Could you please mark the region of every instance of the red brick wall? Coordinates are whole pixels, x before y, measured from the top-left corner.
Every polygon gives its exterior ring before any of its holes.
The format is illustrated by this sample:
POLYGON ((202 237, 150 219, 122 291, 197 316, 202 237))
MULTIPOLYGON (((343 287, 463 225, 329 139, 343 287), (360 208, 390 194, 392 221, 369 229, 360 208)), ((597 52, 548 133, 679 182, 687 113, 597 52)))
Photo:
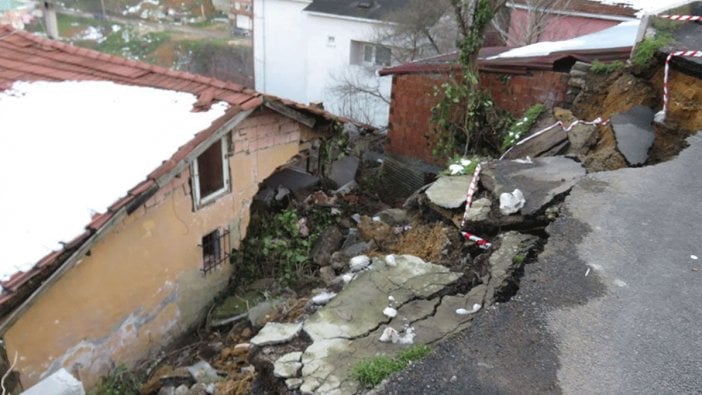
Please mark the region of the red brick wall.
POLYGON ((563 104, 566 100, 567 85, 569 76, 567 73, 548 71, 533 71, 525 75, 508 74, 483 71, 480 75, 482 87, 490 92, 496 105, 509 112, 515 117, 521 116, 525 110, 537 103, 543 103, 550 106, 563 104))
MULTIPOLYGON (((432 156, 432 145, 425 137, 426 132, 430 130, 431 108, 439 99, 433 95, 434 87, 448 80, 449 76, 436 74, 393 75, 392 90, 392 101, 390 109, 388 141, 385 148, 389 152, 404 156, 418 159, 431 163, 443 165, 444 160, 435 160, 432 156)), ((526 75, 519 75, 488 72, 481 72, 481 85, 490 92, 496 105, 508 111, 515 117, 521 116, 525 110, 537 103, 545 103, 549 105, 559 105, 565 102, 567 89, 568 74, 550 71, 534 71, 526 75)))

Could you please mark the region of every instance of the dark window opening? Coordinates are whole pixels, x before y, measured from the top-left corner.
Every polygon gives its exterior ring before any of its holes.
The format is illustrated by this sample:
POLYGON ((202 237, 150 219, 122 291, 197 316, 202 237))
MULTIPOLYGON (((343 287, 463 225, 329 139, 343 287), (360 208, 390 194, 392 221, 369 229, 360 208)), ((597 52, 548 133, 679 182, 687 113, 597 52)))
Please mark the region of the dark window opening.
POLYGON ((229 244, 228 240, 229 230, 221 231, 218 229, 202 237, 201 243, 203 262, 203 266, 202 270, 206 274, 214 268, 229 259, 229 244))
POLYGON ((219 140, 213 144, 197 158, 197 162, 199 183, 199 190, 200 200, 224 188, 225 186, 223 168, 222 145, 222 141, 219 140))

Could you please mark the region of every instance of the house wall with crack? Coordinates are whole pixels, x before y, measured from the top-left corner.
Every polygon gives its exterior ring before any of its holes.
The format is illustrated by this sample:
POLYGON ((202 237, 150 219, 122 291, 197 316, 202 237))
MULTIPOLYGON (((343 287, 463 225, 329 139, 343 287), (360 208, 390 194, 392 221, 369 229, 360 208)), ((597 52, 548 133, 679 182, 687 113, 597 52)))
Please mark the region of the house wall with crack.
POLYGON ((80 261, 37 298, 4 335, 8 355, 19 354, 17 366, 23 386, 27 388, 63 366, 89 387, 116 366, 123 363, 129 366, 154 353, 199 322, 212 299, 225 288, 232 272, 232 266, 226 261, 204 275, 203 266, 202 237, 216 229, 229 229, 231 233, 231 248, 237 248, 246 231, 249 220, 249 207, 260 183, 299 152, 305 140, 315 137, 311 130, 290 119, 269 111, 254 113, 230 132, 228 158, 232 190, 209 204, 194 210, 189 169, 185 170, 104 235, 80 261))

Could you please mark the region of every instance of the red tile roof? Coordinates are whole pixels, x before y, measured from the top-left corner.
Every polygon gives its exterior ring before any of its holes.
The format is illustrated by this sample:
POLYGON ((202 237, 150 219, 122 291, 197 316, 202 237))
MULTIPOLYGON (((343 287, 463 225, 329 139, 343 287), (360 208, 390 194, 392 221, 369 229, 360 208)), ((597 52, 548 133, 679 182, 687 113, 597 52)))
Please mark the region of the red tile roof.
POLYGON ((198 97, 192 111, 206 111, 214 102, 221 101, 230 104, 230 109, 207 129, 196 134, 193 139, 186 143, 169 159, 147 176, 145 180, 134 187, 123 197, 116 200, 106 212, 95 216, 87 226, 85 232, 64 245, 63 250, 53 252, 44 257, 31 270, 16 273, 9 279, 0 283, 3 291, 0 295, 0 317, 4 316, 19 305, 71 255, 103 227, 108 225, 117 213, 125 207, 128 213, 154 193, 158 188, 157 179, 169 173, 199 144, 204 141, 226 122, 240 112, 250 110, 262 105, 265 101, 276 102, 326 121, 348 121, 333 115, 316 106, 310 106, 262 94, 241 85, 134 61, 39 37, 27 32, 15 30, 7 26, 0 25, 0 91, 10 88, 15 81, 34 81, 97 80, 192 93, 198 97))

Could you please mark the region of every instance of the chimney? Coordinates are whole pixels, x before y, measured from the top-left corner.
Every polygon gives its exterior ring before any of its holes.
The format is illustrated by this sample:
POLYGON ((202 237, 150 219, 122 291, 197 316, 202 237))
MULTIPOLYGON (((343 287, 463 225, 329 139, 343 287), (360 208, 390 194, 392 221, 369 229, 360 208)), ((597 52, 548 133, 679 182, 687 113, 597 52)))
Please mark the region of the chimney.
POLYGON ((43 12, 47 35, 52 39, 58 39, 59 35, 56 12, 56 6, 53 0, 44 0, 43 3, 43 12))

